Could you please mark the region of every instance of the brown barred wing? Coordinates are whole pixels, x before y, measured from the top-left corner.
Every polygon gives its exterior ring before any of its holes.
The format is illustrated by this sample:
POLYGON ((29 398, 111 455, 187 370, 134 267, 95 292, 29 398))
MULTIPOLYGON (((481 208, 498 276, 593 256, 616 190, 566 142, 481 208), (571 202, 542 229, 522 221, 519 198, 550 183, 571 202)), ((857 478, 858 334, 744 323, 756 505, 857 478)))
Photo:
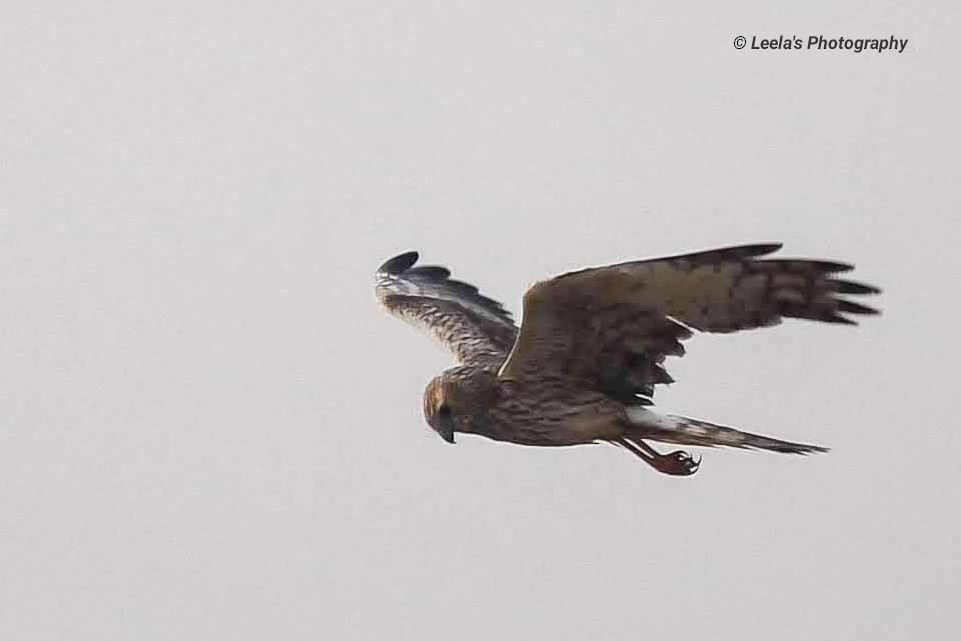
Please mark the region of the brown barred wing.
POLYGON ((500 374, 506 377, 532 376, 545 368, 584 378, 613 397, 623 399, 649 396, 654 384, 672 382, 662 365, 665 355, 683 355, 681 341, 690 336, 689 328, 711 332, 728 332, 777 324, 786 316, 852 325, 849 315, 878 313, 873 309, 842 296, 877 293, 874 287, 836 278, 836 274, 852 269, 849 265, 829 261, 761 259, 781 247, 777 244, 739 246, 660 259, 631 262, 569 273, 533 286, 524 297, 524 321, 516 343, 500 374))
POLYGON ((663 366, 665 356, 684 354, 683 340, 692 335, 688 328, 641 301, 618 303, 607 302, 596 290, 538 285, 528 291, 524 301, 524 318, 518 338, 500 374, 502 378, 534 381, 548 374, 563 377, 604 393, 611 398, 630 404, 649 404, 655 385, 673 382, 663 366))
POLYGON ((566 274, 544 284, 549 288, 600 289, 605 300, 614 303, 625 301, 641 301, 695 329, 708 332, 729 332, 778 324, 786 317, 802 318, 831 323, 856 324, 852 316, 874 314, 878 311, 849 298, 853 296, 878 293, 878 288, 837 277, 854 268, 850 264, 821 260, 762 258, 780 249, 782 245, 776 243, 739 246, 658 259, 630 262, 566 274))

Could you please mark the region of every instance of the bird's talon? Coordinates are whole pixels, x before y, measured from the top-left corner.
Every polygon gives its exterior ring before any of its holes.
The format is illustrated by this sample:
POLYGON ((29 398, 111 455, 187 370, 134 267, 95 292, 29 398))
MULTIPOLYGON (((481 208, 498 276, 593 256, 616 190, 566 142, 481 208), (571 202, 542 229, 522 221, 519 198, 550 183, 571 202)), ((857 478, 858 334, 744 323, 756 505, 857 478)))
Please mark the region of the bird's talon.
POLYGON ((669 475, 686 476, 695 473, 699 467, 701 461, 700 457, 696 460, 689 454, 683 451, 676 451, 668 454, 664 455, 658 460, 657 469, 669 475))

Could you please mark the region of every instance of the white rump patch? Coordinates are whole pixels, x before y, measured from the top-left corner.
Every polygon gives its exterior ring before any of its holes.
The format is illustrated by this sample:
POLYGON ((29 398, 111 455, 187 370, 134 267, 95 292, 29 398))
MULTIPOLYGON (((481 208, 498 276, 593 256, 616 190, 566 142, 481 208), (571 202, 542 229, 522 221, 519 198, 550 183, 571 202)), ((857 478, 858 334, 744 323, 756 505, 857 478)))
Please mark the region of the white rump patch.
POLYGON ((678 417, 663 415, 648 409, 642 406, 628 407, 626 411, 628 419, 636 425, 653 427, 664 430, 677 430, 682 424, 682 420, 678 417))

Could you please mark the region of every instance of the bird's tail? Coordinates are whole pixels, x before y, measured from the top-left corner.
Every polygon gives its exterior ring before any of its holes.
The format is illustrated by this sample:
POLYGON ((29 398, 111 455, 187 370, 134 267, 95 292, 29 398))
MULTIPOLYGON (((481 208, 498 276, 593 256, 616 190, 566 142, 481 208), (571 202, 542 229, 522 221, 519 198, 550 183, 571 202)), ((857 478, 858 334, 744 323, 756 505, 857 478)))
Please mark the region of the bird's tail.
POLYGON ((633 428, 627 438, 645 439, 668 443, 710 447, 719 446, 760 449, 782 453, 801 454, 808 454, 816 452, 827 452, 829 448, 785 441, 691 418, 679 416, 661 415, 643 407, 635 407, 628 410, 628 417, 633 428))

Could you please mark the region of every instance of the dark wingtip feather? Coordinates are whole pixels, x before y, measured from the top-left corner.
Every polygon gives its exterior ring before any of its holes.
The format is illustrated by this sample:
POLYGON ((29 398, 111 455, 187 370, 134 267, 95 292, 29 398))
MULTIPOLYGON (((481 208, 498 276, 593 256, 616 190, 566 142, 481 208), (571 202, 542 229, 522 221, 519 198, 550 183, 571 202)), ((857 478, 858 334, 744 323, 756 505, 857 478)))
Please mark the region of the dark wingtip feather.
POLYGON ((407 270, 417 262, 420 254, 416 251, 408 251, 392 258, 383 263, 378 269, 378 273, 399 274, 407 270))
POLYGON ((778 242, 772 242, 770 243, 759 243, 746 246, 743 248, 748 255, 753 256, 764 255, 772 253, 782 249, 784 243, 778 242))
POLYGON ((806 260, 805 263, 819 271, 825 273, 838 273, 851 271, 855 268, 852 264, 833 261, 817 260, 806 260))
POLYGON ((744 245, 734 246, 703 252, 699 254, 713 258, 718 258, 726 260, 751 258, 770 254, 782 249, 784 243, 776 242, 768 243, 756 243, 744 245))
MULTIPOLYGON (((420 257, 417 251, 409 251, 389 259, 378 268, 377 275, 387 275, 407 282, 404 295, 413 295, 422 285, 439 288, 430 295, 441 298, 461 297, 462 302, 471 303, 483 308, 487 312, 512 324, 512 316, 499 302, 480 294, 476 286, 461 281, 450 279, 451 272, 448 268, 436 265, 424 265, 413 267, 420 257)), ((387 289, 394 286, 381 283, 379 286, 387 289)), ((380 296, 387 295, 386 289, 380 296)))
POLYGON ((430 279, 442 280, 450 276, 450 270, 444 267, 431 265, 412 268, 409 271, 410 274, 418 275, 430 279))
POLYGON ((864 294, 864 295, 881 293, 881 289, 877 287, 854 281, 840 280, 831 280, 829 282, 835 292, 842 294, 864 294))
POLYGON ((834 313, 829 315, 824 316, 817 319, 827 323, 849 325, 857 325, 858 323, 839 314, 834 313))
POLYGON ((877 309, 851 301, 844 299, 838 299, 837 304, 837 309, 841 312, 854 314, 875 315, 880 313, 877 309))
POLYGON ((804 274, 828 274, 846 272, 850 271, 855 267, 851 264, 833 261, 789 258, 773 258, 757 261, 753 264, 758 267, 769 266, 774 267, 779 266, 791 273, 804 274))

